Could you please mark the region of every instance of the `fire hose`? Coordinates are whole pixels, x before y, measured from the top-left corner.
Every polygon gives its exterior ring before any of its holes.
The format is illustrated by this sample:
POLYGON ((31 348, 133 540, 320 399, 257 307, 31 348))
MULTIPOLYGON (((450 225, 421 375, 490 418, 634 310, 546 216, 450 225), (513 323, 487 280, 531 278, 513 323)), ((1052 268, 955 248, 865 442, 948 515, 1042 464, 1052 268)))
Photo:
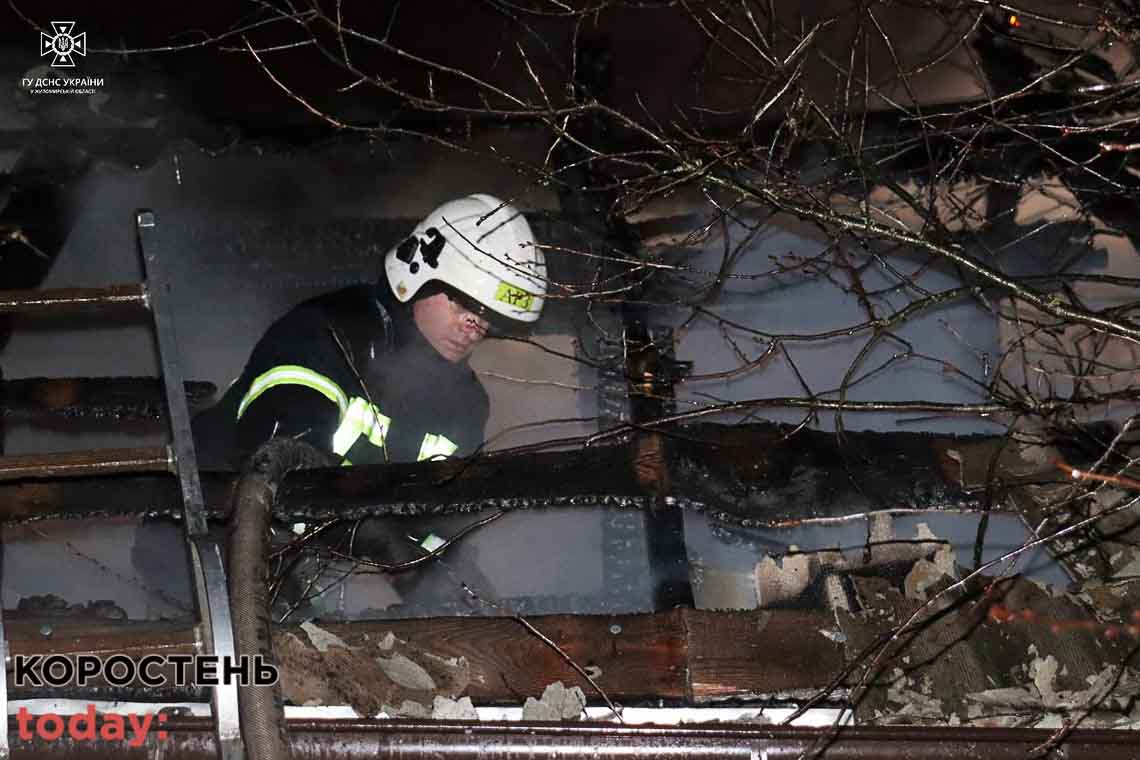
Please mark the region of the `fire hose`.
MULTIPOLYGON (((260 655, 267 663, 274 663, 268 604, 267 555, 269 525, 277 491, 286 474, 292 470, 332 465, 330 456, 305 443, 287 438, 274 438, 259 447, 248 460, 235 492, 232 529, 229 542, 230 594, 237 655, 260 655)), ((282 760, 290 756, 286 734, 284 708, 279 685, 267 686, 246 685, 239 689, 239 709, 244 743, 248 760, 282 760)))

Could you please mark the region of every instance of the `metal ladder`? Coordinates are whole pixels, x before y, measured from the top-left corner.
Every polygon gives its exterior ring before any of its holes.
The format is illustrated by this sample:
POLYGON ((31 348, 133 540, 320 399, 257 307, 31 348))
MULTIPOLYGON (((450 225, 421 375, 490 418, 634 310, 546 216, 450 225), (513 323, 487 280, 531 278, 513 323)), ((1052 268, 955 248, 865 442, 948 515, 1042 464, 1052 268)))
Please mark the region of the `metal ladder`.
MULTIPOLYGON (((220 545, 209 534, 178 353, 176 332, 171 312, 171 285, 162 266, 163 249, 158 236, 156 216, 152 211, 140 210, 135 218, 144 282, 100 288, 0 291, 0 314, 24 313, 51 314, 83 313, 124 307, 148 310, 152 317, 170 425, 171 443, 164 447, 98 450, 41 455, 0 457, 0 481, 34 478, 56 478, 118 473, 165 471, 177 475, 181 490, 188 556, 191 566, 203 653, 236 662, 228 590, 220 545)), ((240 730, 237 683, 212 686, 212 706, 219 757, 223 760, 240 760, 244 755, 240 730)), ((0 715, 7 716, 6 674, 9 654, 0 619, 0 715)), ((7 730, 0 732, 0 760, 10 756, 7 730)))

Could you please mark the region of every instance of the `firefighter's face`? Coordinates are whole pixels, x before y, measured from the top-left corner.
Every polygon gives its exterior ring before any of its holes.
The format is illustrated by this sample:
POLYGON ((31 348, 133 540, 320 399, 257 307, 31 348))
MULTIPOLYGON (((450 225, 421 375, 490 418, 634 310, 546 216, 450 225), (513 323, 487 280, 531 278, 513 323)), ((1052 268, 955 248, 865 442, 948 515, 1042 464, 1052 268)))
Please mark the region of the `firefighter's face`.
POLYGON ((415 323, 423 335, 437 352, 450 362, 459 362, 468 356, 476 344, 486 336, 489 323, 449 298, 446 293, 438 293, 427 298, 419 299, 413 303, 413 314, 415 323))

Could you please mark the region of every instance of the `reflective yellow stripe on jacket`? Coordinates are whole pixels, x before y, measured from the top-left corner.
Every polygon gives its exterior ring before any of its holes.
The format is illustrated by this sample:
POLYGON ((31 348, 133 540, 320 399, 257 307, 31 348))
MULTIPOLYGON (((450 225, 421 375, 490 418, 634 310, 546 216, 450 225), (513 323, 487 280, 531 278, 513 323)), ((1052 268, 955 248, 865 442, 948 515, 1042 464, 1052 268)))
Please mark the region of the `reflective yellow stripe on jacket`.
MULTIPOLYGON (((370 444, 383 449, 392 420, 381 412, 375 405, 360 397, 349 398, 337 384, 323 375, 298 365, 279 365, 257 377, 239 403, 237 418, 241 418, 251 403, 271 388, 281 385, 297 385, 315 390, 337 405, 339 422, 331 442, 333 452, 344 458, 341 465, 352 465, 345 456, 361 435, 366 436, 370 444)), ((429 433, 424 436, 417 459, 421 461, 441 457, 449 457, 458 450, 458 445, 442 435, 429 433)))
POLYGON ((307 368, 295 365, 279 365, 258 376, 251 384, 249 389, 240 401, 236 417, 240 420, 249 405, 268 390, 279 385, 298 385, 316 390, 337 405, 339 413, 342 417, 349 403, 347 395, 337 384, 328 378, 307 368))
POLYGON ((428 460, 437 457, 447 457, 453 454, 458 449, 457 445, 442 435, 428 433, 424 436, 418 456, 418 461, 428 460))
POLYGON ((391 419, 382 413, 365 399, 358 397, 354 397, 341 417, 339 425, 333 436, 332 447, 334 452, 343 457, 361 435, 365 435, 371 444, 380 448, 384 447, 391 419))

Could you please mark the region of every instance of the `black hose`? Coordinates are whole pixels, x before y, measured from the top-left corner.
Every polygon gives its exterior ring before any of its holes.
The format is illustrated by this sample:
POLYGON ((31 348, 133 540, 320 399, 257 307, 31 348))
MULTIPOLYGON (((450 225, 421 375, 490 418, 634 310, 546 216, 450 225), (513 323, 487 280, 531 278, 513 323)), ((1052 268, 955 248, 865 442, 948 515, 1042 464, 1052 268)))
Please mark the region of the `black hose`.
MULTIPOLYGON (((278 487, 289 471, 310 467, 330 466, 335 464, 331 456, 305 443, 288 438, 274 438, 259 447, 248 460, 236 490, 229 546, 229 583, 236 651, 238 655, 259 655, 267 662, 274 663, 268 604, 267 551, 270 519, 278 487)), ((239 711, 247 760, 284 760, 290 756, 280 686, 251 686, 239 687, 239 711)))

